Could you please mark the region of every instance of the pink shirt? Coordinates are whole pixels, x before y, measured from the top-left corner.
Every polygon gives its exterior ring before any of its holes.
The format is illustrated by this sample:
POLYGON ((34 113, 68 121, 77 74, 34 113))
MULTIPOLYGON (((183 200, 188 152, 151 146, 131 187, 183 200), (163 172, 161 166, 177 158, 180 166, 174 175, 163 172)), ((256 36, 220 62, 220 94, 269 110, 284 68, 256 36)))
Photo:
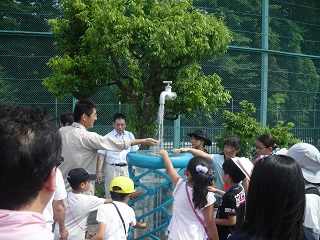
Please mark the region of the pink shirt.
POLYGON ((28 211, 20 211, 4 210, 0 209, 0 239, 11 240, 23 239, 24 240, 53 240, 53 233, 46 229, 46 222, 42 214, 34 212, 28 211))

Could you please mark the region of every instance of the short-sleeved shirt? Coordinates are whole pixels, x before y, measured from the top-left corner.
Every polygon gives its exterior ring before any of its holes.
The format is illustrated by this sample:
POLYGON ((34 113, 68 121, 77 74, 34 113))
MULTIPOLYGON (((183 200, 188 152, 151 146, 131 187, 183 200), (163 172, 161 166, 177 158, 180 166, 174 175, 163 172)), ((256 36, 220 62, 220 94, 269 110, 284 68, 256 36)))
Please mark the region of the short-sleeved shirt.
MULTIPOLYGON (((105 162, 109 164, 114 164, 127 163, 126 157, 129 152, 132 151, 136 151, 138 150, 138 146, 137 145, 135 146, 131 146, 131 147, 120 152, 114 151, 103 150, 99 150, 98 153, 106 155, 105 156, 105 162)), ((136 138, 134 136, 131 132, 127 131, 124 131, 121 135, 116 132, 116 130, 114 130, 105 135, 105 136, 113 138, 123 139, 123 138, 132 140, 136 138)))
POLYGON ((134 210, 125 203, 116 201, 112 202, 117 206, 120 213, 123 219, 125 224, 126 232, 125 231, 120 217, 114 205, 112 204, 105 204, 98 209, 97 216, 96 220, 100 223, 101 222, 106 224, 106 233, 104 239, 113 240, 122 240, 120 239, 126 240, 127 236, 130 225, 135 227, 136 221, 134 210))
MULTIPOLYGON (((82 194, 74 194, 73 192, 69 192, 64 200, 66 210, 65 227, 69 231, 68 240, 85 240, 85 233, 87 226, 87 221, 89 214, 93 211, 97 210, 100 206, 104 204, 105 199, 94 196, 82 194)), ((59 225, 56 223, 54 231, 55 239, 59 239, 60 237, 59 229, 59 225)))
MULTIPOLYGON (((312 230, 316 239, 319 239, 320 227, 320 198, 318 195, 314 194, 306 194, 306 204, 305 213, 304 226, 312 230)), ((306 189, 309 188, 314 187, 319 189, 320 188, 315 185, 311 184, 307 184, 305 187, 306 189)))
MULTIPOLYGON (((206 239, 207 235, 205 231, 204 227, 195 214, 191 205, 189 201, 187 193, 185 187, 186 182, 181 178, 180 178, 173 192, 174 203, 173 204, 173 212, 171 220, 169 224, 168 229, 170 231, 169 236, 170 239, 198 240, 202 239, 206 239)), ((206 197, 207 203, 205 207, 201 209, 195 209, 199 216, 204 222, 204 208, 214 204, 215 200, 216 200, 213 193, 209 192, 206 197)), ((193 197, 193 189, 188 186, 188 191, 191 200, 193 197)))
POLYGON ((52 226, 54 222, 53 217, 53 208, 52 204, 53 200, 62 200, 67 196, 66 192, 63 178, 60 170, 57 167, 56 174, 56 188, 54 194, 48 203, 43 213, 44 216, 46 220, 46 223, 48 230, 52 231, 52 226))
POLYGON ((236 222, 235 226, 225 226, 219 225, 217 224, 218 233, 219 235, 219 239, 227 239, 228 235, 239 229, 242 225, 244 221, 245 205, 245 194, 244 189, 240 186, 239 185, 237 189, 229 190, 228 189, 222 197, 221 203, 219 205, 217 214, 216 218, 219 219, 224 219, 229 217, 227 216, 236 216, 236 222))

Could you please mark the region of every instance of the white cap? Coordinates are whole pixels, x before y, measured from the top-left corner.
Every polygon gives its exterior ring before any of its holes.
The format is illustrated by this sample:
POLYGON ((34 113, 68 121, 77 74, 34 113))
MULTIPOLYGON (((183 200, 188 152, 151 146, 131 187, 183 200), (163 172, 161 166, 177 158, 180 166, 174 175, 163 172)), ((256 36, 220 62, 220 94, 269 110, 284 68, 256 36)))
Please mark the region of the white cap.
POLYGON ((246 176, 250 181, 251 173, 252 175, 253 166, 254 166, 252 162, 247 158, 243 157, 239 158, 240 157, 234 157, 236 158, 231 158, 234 162, 246 176))
POLYGON ((320 183, 320 153, 318 149, 312 145, 307 143, 298 143, 294 145, 288 150, 287 155, 293 158, 300 166, 305 180, 311 183, 320 183))

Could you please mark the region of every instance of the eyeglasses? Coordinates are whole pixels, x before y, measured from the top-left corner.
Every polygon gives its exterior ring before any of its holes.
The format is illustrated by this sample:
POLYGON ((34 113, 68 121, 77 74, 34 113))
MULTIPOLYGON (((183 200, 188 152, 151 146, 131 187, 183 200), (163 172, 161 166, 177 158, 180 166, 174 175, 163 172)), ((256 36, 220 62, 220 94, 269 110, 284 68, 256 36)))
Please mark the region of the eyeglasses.
POLYGON ((255 149, 259 152, 263 149, 265 148, 269 148, 267 147, 257 147, 256 145, 255 149))

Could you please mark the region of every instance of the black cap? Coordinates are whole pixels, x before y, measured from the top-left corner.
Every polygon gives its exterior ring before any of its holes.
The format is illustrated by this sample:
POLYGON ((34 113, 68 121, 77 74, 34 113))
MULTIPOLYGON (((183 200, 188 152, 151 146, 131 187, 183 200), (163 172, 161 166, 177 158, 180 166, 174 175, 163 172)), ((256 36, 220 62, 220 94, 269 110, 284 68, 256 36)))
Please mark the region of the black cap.
POLYGON ((82 168, 74 168, 76 169, 72 169, 68 174, 67 179, 70 184, 76 184, 91 180, 95 180, 96 178, 96 174, 90 174, 86 169, 82 168))
POLYGON ((211 146, 212 144, 212 142, 208 136, 200 130, 196 130, 192 133, 188 133, 187 135, 191 137, 193 136, 200 139, 204 140, 206 146, 211 146))

